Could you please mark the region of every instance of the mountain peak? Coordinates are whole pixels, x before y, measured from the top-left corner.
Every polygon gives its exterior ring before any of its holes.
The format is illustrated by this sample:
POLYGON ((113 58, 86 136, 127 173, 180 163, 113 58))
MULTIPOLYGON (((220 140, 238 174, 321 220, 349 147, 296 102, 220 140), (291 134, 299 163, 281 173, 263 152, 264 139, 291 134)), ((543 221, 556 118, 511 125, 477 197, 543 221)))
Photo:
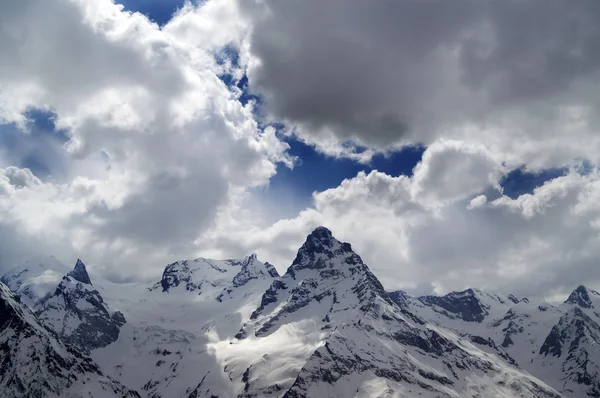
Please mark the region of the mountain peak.
POLYGON ((597 292, 588 289, 584 286, 580 285, 571 293, 565 302, 569 304, 574 304, 584 308, 592 308, 593 304, 590 298, 590 293, 594 294, 598 294, 597 292))
POLYGON ((330 230, 324 227, 318 227, 308 235, 305 242, 298 251, 297 255, 288 271, 293 274, 297 270, 305 268, 320 269, 327 267, 331 267, 333 263, 329 261, 335 257, 344 258, 349 254, 352 254, 351 258, 346 258, 343 262, 350 264, 354 264, 363 263, 358 255, 354 254, 350 244, 338 241, 332 234, 330 230))
POLYGON ((79 258, 73 270, 68 273, 67 275, 78 281, 82 283, 88 284, 92 284, 86 269, 85 265, 79 258))
POLYGON ((312 231, 307 237, 307 241, 316 241, 326 246, 331 246, 333 240, 334 240, 333 236, 331 232, 327 227, 319 226, 312 231))

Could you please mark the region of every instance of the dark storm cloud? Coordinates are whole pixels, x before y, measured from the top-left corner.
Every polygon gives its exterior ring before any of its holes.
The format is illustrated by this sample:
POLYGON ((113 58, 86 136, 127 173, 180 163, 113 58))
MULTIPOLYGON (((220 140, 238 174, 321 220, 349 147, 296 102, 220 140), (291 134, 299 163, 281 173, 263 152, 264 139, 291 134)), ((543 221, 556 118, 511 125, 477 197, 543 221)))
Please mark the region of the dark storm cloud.
POLYGON ((590 76, 598 71, 600 56, 600 2, 592 0, 469 1, 400 1, 329 0, 283 1, 265 0, 268 12, 245 1, 239 3, 254 19, 254 29, 251 38, 251 51, 261 62, 250 70, 250 87, 264 95, 267 107, 275 116, 299 125, 302 133, 317 137, 331 129, 339 139, 355 139, 372 147, 383 147, 404 137, 413 141, 430 141, 437 128, 463 121, 484 120, 500 109, 505 109, 524 101, 544 100, 563 94, 574 81, 590 76))

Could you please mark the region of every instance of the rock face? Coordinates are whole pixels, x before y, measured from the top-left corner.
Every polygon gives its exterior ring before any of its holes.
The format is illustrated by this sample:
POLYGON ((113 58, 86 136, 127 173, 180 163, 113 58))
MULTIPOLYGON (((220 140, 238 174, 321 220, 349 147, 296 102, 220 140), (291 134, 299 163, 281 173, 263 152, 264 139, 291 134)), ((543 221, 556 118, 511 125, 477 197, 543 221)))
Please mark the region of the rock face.
POLYGON ((73 270, 66 275, 70 277, 74 280, 80 282, 84 284, 91 285, 92 283, 88 274, 85 264, 79 259, 78 259, 75 266, 73 270))
POLYGON ((84 264, 81 260, 77 260, 75 268, 65 275, 53 294, 42 300, 36 309, 36 314, 41 321, 57 332, 64 342, 75 347, 82 353, 89 354, 91 350, 109 345, 118 339, 120 327, 126 322, 123 314, 119 312, 111 312, 100 293, 93 286, 84 264))
POLYGON ((130 398, 139 397, 137 392, 129 390, 119 383, 104 374, 90 358, 83 356, 77 351, 64 345, 53 331, 42 325, 28 307, 23 304, 19 298, 11 292, 6 285, 0 283, 0 388, 3 396, 16 398, 37 397, 99 397, 130 398))
POLYGON ((418 298, 425 304, 433 306, 431 308, 439 308, 439 311, 444 311, 450 316, 454 316, 468 322, 482 322, 488 314, 488 307, 479 300, 472 288, 461 292, 452 292, 443 297, 431 296, 423 296, 418 298))
POLYGON ((594 319, 586 314, 581 308, 575 307, 566 311, 549 333, 539 351, 541 358, 535 358, 542 367, 549 368, 557 368, 562 376, 562 388, 566 390, 580 390, 588 396, 595 397, 600 397, 600 327, 598 318, 594 319))
POLYGON ((590 289, 588 289, 584 286, 579 286, 570 294, 565 303, 577 305, 583 308, 589 309, 594 308, 594 301, 600 301, 600 293, 590 289), (592 297, 596 299, 592 302, 592 297))

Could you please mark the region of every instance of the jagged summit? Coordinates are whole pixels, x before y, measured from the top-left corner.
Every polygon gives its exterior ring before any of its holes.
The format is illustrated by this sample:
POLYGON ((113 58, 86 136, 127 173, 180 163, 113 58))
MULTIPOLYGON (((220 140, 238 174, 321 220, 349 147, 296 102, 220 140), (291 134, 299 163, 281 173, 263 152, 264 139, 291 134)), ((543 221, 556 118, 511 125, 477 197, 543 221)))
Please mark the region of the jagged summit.
POLYGON ((353 252, 350 243, 341 242, 334 237, 329 229, 322 227, 318 227, 307 236, 306 240, 297 253, 297 255, 292 264, 286 272, 294 276, 297 271, 304 269, 317 269, 332 268, 339 263, 328 261, 336 257, 346 257, 342 263, 350 265, 355 265, 363 262, 361 258, 353 252))
POLYGON ((57 332, 64 342, 76 348, 81 352, 87 354, 93 349, 106 346, 117 340, 120 328, 126 322, 123 314, 118 311, 112 312, 99 292, 92 284, 84 263, 78 259, 75 267, 61 280, 53 294, 42 299, 35 308, 35 313, 42 322, 57 332))
POLYGON ((85 265, 80 259, 78 259, 74 268, 74 269, 67 274, 70 278, 71 277, 77 281, 87 284, 92 284, 85 265))
POLYGON ((589 289, 582 285, 580 285, 570 294, 565 303, 578 305, 583 308, 593 308, 594 306, 590 296, 596 296, 600 298, 600 293, 593 290, 589 289))
POLYGON ((320 226, 316 228, 308 235, 307 240, 316 240, 321 242, 324 244, 328 244, 333 238, 332 232, 327 228, 323 226, 320 226))
POLYGON ((183 260, 172 263, 165 267, 161 280, 148 289, 153 290, 161 289, 165 293, 179 291, 194 292, 199 295, 215 295, 216 300, 221 301, 230 295, 234 289, 239 288, 252 281, 262 280, 269 284, 271 279, 280 277, 273 265, 258 261, 257 254, 253 253, 242 259, 235 259, 219 260, 204 258, 197 258, 193 260, 183 260))

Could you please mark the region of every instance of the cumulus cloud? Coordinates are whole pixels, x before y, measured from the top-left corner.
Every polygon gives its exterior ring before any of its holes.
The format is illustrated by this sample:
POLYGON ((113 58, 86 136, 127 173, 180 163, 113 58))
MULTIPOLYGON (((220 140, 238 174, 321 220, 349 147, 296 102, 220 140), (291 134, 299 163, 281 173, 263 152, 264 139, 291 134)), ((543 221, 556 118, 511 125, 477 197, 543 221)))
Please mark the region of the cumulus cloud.
POLYGON ((481 207, 487 203, 487 197, 484 195, 479 195, 472 199, 469 203, 467 207, 467 209, 471 210, 476 208, 481 207))
POLYGON ((422 201, 428 201, 435 202, 456 200, 468 197, 483 190, 490 185, 495 185, 499 190, 498 181, 505 171, 501 163, 490 150, 480 144, 458 141, 440 141, 433 144, 426 150, 420 163, 415 167, 411 192, 412 198, 418 198, 422 201))
MULTIPOLYGON (((600 280, 595 265, 600 254, 598 248, 600 208, 598 198, 600 191, 600 175, 595 169, 583 175, 574 167, 566 175, 552 179, 530 193, 513 198, 498 193, 490 200, 482 193, 498 182, 489 179, 487 169, 473 184, 471 174, 477 171, 463 168, 471 161, 469 153, 459 155, 457 162, 447 162, 446 142, 427 150, 416 170, 425 168, 427 164, 443 164, 446 169, 435 173, 458 180, 461 173, 467 171, 462 189, 458 194, 453 185, 434 182, 423 184, 423 177, 416 172, 412 178, 404 176, 393 177, 381 172, 361 173, 334 188, 314 194, 314 208, 307 209, 294 218, 280 221, 266 227, 257 227, 253 219, 244 225, 241 214, 236 219, 236 229, 226 228, 227 234, 212 230, 205 237, 207 245, 233 252, 243 252, 251 247, 283 269, 291 262, 298 246, 311 229, 320 224, 328 226, 338 238, 350 242, 388 289, 402 288, 419 294, 440 293, 472 287, 531 296, 547 297, 565 294, 581 283, 594 287, 600 286, 600 280), (415 188, 421 194, 414 196, 415 188)), ((475 159, 481 154, 475 151, 475 159)))
POLYGON ((302 139, 331 155, 360 157, 348 140, 377 152, 407 143, 431 144, 441 137, 477 141, 501 153, 516 163, 531 163, 533 168, 555 166, 576 157, 598 159, 597 116, 600 100, 594 87, 599 83, 600 3, 593 0, 462 1, 458 2, 414 1, 371 1, 352 0, 285 2, 268 0, 239 2, 252 22, 249 74, 251 88, 263 95, 271 116, 287 121, 289 127, 302 139))
MULTIPOLYGON (((243 106, 219 78, 222 73, 233 73, 236 66, 214 60, 226 45, 241 46, 245 26, 234 1, 212 1, 198 7, 188 4, 162 29, 141 14, 128 12, 111 1, 49 0, 4 3, 0 8, 0 52, 0 119, 5 125, 28 133, 27 113, 31 108, 48 110, 55 115, 54 124, 68 136, 60 154, 68 170, 62 179, 41 180, 26 169, 7 167, 0 173, 0 223, 4 234, 28 236, 32 247, 20 255, 30 256, 50 246, 58 257, 84 256, 90 263, 112 269, 119 266, 123 275, 145 276, 174 256, 191 256, 195 251, 194 239, 212 223, 219 210, 233 205, 239 194, 249 187, 266 184, 275 171, 277 162, 291 163, 285 152, 288 146, 279 140, 272 129, 262 130, 254 119, 251 105, 243 106), (223 18, 230 22, 225 26, 218 21, 223 18), (43 248, 32 243, 44 240, 43 248)), ((3 256, 4 267, 17 259, 3 256)))
POLYGON ((64 137, 43 154, 50 176, 38 175, 20 159, 28 153, 40 153, 49 140, 28 139, 26 149, 11 152, 0 147, 0 269, 28 256, 53 254, 67 261, 79 256, 118 279, 156 275, 167 261, 197 254, 223 258, 257 253, 283 270, 290 264, 306 235, 317 225, 327 225, 338 238, 351 242, 388 289, 405 288, 417 293, 443 292, 473 286, 520 294, 557 295, 583 282, 599 288, 597 270, 600 204, 598 113, 599 9, 596 0, 463 1, 459 2, 334 0, 301 2, 209 0, 196 7, 189 2, 162 29, 140 14, 128 12, 110 0, 26 0, 0 5, 0 127, 30 138, 30 109, 47 111, 64 137), (287 145, 265 121, 284 122, 288 132, 332 155, 367 161, 374 153, 391 151, 401 145, 418 142, 428 146, 412 177, 388 175, 382 172, 360 173, 327 190, 313 194, 313 205, 291 218, 273 221, 271 204, 256 203, 251 187, 266 186, 280 164, 293 166, 287 145), (527 171, 567 165, 570 171, 515 199, 502 194, 499 184, 508 171, 522 167, 527 171), (251 90, 262 95, 264 104, 240 103, 241 90, 228 88, 218 77, 227 74, 239 80, 247 73, 251 90), (588 167, 576 169, 574 162, 588 160, 588 167), (237 60, 228 58, 234 48, 237 60))

